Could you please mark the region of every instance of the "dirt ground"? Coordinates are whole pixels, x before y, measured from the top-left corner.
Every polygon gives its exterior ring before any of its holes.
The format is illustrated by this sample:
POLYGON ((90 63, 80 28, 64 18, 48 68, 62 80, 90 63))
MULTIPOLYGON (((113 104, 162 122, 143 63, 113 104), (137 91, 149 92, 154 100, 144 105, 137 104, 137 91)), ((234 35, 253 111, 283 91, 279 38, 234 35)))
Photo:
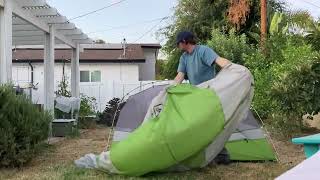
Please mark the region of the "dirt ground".
MULTIPOLYGON (((68 138, 56 143, 51 147, 32 160, 26 167, 19 169, 4 169, 0 170, 0 179, 21 179, 25 180, 48 179, 129 179, 122 176, 112 176, 105 173, 93 170, 83 169, 78 169, 73 165, 73 161, 88 153, 99 153, 106 148, 108 135, 108 128, 99 127, 96 129, 82 131, 79 138, 72 139, 68 138)), ((288 141, 280 141, 274 140, 273 142, 279 154, 280 162, 240 163, 232 163, 231 165, 225 166, 224 165, 207 167, 203 169, 180 173, 153 174, 143 178, 144 179, 238 179, 273 179, 304 160, 303 150, 301 146, 294 145, 288 141)), ((138 179, 136 178, 128 178, 131 179, 138 179)))

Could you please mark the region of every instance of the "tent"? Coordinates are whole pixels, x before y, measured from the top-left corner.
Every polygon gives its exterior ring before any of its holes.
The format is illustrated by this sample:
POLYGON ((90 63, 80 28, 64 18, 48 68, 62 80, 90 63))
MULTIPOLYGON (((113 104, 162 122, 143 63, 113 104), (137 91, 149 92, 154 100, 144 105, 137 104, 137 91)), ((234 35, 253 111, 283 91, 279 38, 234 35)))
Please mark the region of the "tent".
MULTIPOLYGON (((272 149, 267 140, 265 136, 265 132, 260 124, 254 116, 250 109, 245 117, 239 124, 229 139, 226 147, 230 155, 231 160, 247 161, 264 160, 275 160, 275 156, 272 149)), ((117 142, 124 139, 132 132, 141 125, 145 116, 146 116, 147 110, 153 99, 162 91, 168 86, 166 85, 155 85, 147 89, 131 96, 127 99, 126 103, 122 109, 121 109, 118 121, 115 127, 115 130, 113 136, 113 141, 117 142)))
POLYGON ((253 117, 249 110, 253 95, 253 77, 247 68, 236 64, 231 64, 221 70, 215 78, 196 86, 185 84, 167 87, 154 87, 131 97, 121 111, 114 135, 114 141, 110 150, 99 155, 89 154, 81 158, 75 162, 78 167, 95 168, 103 169, 113 173, 137 176, 156 171, 181 171, 204 167, 212 161, 225 145, 233 160, 274 160, 275 156, 272 149, 267 142, 263 131, 253 117))

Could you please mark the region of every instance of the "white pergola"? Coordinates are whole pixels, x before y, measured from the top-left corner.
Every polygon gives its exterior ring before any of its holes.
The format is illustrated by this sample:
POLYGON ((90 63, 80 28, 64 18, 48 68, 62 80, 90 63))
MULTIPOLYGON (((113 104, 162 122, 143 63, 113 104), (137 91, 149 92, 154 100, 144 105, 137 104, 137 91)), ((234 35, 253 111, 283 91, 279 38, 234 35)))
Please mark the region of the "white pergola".
POLYGON ((11 82, 12 78, 12 47, 18 45, 44 45, 44 98, 45 96, 44 109, 53 111, 54 107, 54 54, 55 44, 65 44, 71 47, 73 53, 71 63, 71 88, 72 96, 79 97, 79 83, 80 79, 79 64, 79 54, 80 44, 89 44, 93 42, 90 38, 79 29, 64 16, 60 14, 56 9, 48 5, 45 0, 0 0, 0 84, 11 82))

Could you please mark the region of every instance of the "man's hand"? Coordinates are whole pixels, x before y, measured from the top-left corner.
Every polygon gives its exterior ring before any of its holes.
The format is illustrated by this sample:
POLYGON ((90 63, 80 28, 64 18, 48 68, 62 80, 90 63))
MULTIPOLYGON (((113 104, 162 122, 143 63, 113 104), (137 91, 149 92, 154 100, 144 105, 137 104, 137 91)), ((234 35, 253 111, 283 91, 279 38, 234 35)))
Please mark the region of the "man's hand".
POLYGON ((185 75, 183 72, 178 72, 178 73, 174 80, 175 84, 175 85, 180 84, 181 84, 184 79, 185 75))

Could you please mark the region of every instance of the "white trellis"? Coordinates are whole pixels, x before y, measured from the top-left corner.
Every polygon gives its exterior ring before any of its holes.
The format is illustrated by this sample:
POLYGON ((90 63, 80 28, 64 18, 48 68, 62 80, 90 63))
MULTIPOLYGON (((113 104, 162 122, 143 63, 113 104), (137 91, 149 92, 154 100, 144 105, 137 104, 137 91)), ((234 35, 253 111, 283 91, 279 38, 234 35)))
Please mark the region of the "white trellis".
POLYGON ((43 57, 44 61, 44 107, 48 110, 53 110, 54 106, 54 50, 56 44, 65 44, 69 46, 73 49, 71 74, 71 90, 73 96, 78 97, 79 95, 79 83, 80 79, 79 64, 79 60, 80 44, 89 44, 93 42, 90 38, 79 29, 64 16, 59 13, 56 9, 48 5, 45 0, 0 0, 0 84, 9 83, 12 79, 12 48, 19 45, 43 45, 44 49, 43 57))

